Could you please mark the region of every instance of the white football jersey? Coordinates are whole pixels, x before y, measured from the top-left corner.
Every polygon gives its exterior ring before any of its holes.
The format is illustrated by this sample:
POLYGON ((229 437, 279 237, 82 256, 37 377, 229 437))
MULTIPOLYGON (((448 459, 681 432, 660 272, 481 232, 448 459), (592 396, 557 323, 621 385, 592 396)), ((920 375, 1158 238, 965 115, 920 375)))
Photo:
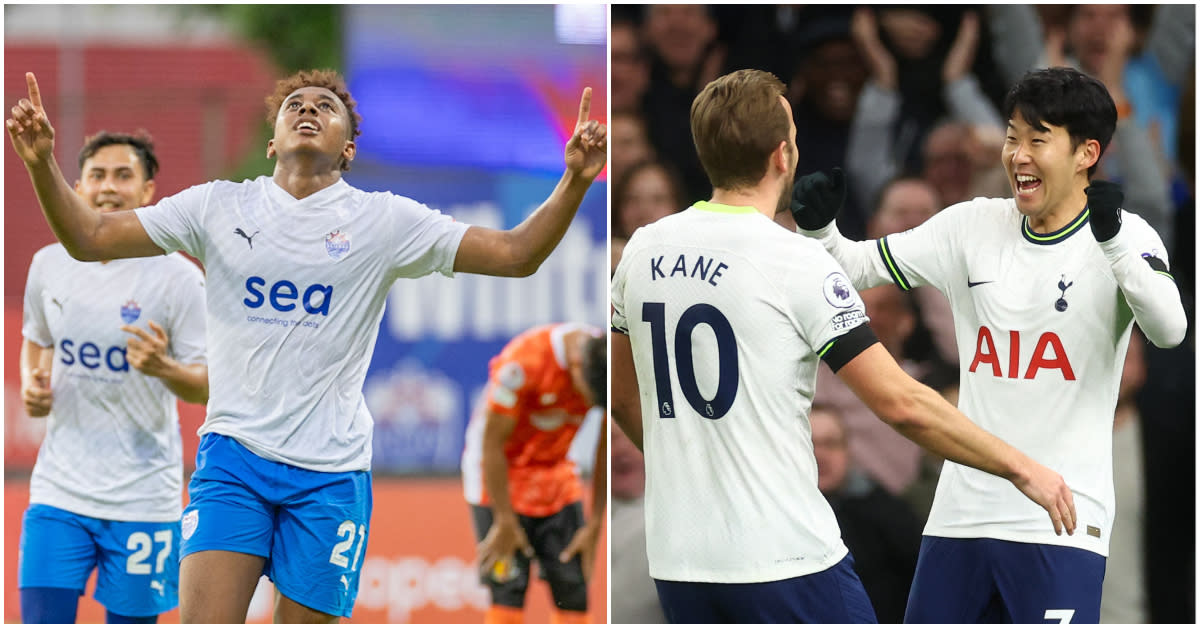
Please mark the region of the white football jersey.
MULTIPOLYGON (((952 306, 960 364, 959 408, 975 423, 1064 477, 1073 491, 1078 520, 1075 535, 1055 535, 1047 513, 1003 478, 947 461, 944 465, 924 534, 934 536, 962 538, 979 537, 1076 547, 1106 556, 1115 512, 1111 457, 1113 420, 1122 368, 1134 317, 1126 291, 1137 290, 1143 299, 1179 302, 1178 292, 1169 280, 1154 285, 1156 274, 1150 265, 1135 259, 1137 279, 1120 288, 1111 263, 1089 229, 1086 210, 1067 226, 1052 234, 1034 234, 1012 200, 979 198, 946 208, 917 228, 870 242, 852 243, 824 232, 824 241, 860 289, 892 280, 903 289, 930 284, 945 293, 952 306)), ((1140 217, 1124 211, 1120 237, 1125 247, 1168 263, 1166 250, 1157 234, 1140 217)))
POLYGON ((834 514, 819 490, 808 415, 815 386, 819 354, 846 332, 867 322, 862 302, 836 262, 817 244, 779 227, 755 209, 703 202, 637 230, 629 240, 612 282, 613 328, 630 336, 641 401, 646 472, 646 537, 651 576, 674 581, 741 583, 774 581, 818 572, 835 564, 847 554, 834 514))
POLYGON ((23 337, 36 344, 53 349, 51 384, 53 401, 46 432, 31 476, 30 503, 51 505, 83 516, 122 521, 172 521, 180 518, 182 485, 182 450, 176 398, 161 380, 141 373, 126 361, 126 341, 133 336, 119 328, 127 323, 153 333, 147 322, 160 324, 169 338, 168 353, 182 364, 205 363, 204 276, 195 265, 181 255, 115 260, 105 263, 76 261, 57 243, 38 250, 31 263, 24 299, 23 337))
POLYGON ((440 272, 450 277, 459 243, 468 226, 410 199, 383 192, 370 194, 341 181, 298 201, 267 176, 239 183, 219 181, 197 186, 135 211, 152 240, 166 251, 184 250, 203 262, 207 273, 206 307, 209 333, 210 395, 207 418, 199 433, 228 434, 261 458, 328 473, 368 469, 371 463, 373 422, 361 393, 389 288, 396 279, 440 272))

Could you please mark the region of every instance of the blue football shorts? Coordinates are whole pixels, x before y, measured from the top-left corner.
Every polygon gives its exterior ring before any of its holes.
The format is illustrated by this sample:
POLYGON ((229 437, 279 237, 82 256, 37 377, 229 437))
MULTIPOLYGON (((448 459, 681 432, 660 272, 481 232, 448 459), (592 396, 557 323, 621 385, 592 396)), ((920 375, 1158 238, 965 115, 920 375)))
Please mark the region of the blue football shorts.
POLYGON ((924 536, 905 615, 905 623, 1099 623, 1099 611, 1106 561, 1104 556, 1079 548, 981 538, 952 538, 924 536))
POLYGON ((820 623, 878 623, 873 607, 853 566, 853 557, 848 553, 840 562, 820 572, 778 581, 736 584, 670 581, 654 579, 661 605, 669 622, 701 624, 724 623, 820 623))
POLYGON ((203 435, 197 455, 197 466, 188 485, 190 503, 183 512, 181 556, 208 550, 233 551, 267 558, 263 570, 282 595, 305 606, 330 615, 350 617, 357 594, 361 567, 364 561, 372 506, 371 476, 367 471, 331 473, 310 470, 260 458, 229 436, 211 433, 203 435))
POLYGON ((178 606, 179 543, 180 522, 124 522, 86 517, 44 504, 31 504, 24 514, 20 539, 18 588, 47 587, 77 590, 82 595, 92 568, 99 568, 94 598, 108 610, 124 616, 143 617, 161 614, 178 606))

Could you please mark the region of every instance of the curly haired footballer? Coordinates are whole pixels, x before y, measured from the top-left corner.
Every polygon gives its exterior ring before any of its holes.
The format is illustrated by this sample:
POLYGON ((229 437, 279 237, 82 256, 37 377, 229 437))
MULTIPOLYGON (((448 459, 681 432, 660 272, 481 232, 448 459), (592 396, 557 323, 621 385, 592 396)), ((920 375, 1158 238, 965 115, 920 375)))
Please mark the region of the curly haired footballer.
MULTIPOLYGON (((293 92, 303 87, 316 87, 328 89, 340 99, 349 113, 349 139, 353 140, 361 134, 360 125, 363 119, 356 111, 356 101, 350 93, 342 76, 336 70, 322 70, 318 69, 298 72, 276 82, 275 89, 265 100, 267 111, 266 120, 269 126, 273 124, 285 99, 293 92)), ((340 168, 345 171, 350 171, 350 163, 344 160, 340 168)))

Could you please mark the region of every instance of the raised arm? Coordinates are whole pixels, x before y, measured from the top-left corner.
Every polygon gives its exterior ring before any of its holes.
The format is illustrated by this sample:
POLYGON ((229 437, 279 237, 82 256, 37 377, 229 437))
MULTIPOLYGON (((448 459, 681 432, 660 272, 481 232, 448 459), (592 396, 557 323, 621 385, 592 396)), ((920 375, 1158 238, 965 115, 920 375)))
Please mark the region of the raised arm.
POLYGON ((882 345, 874 343, 835 372, 874 413, 904 436, 937 455, 1009 480, 1024 494, 1049 512, 1056 534, 1075 532, 1076 515, 1072 493, 1061 476, 974 424, 935 391, 913 379, 902 370, 882 345))
POLYGON ((161 255, 165 252, 152 241, 132 211, 105 213, 96 212, 87 206, 65 179, 53 155, 54 131, 45 112, 35 76, 29 71, 26 75, 28 97, 20 100, 11 110, 12 116, 6 124, 14 149, 27 168, 36 194, 49 225, 58 239, 72 256, 83 261, 161 255))
POLYGON ((1115 279, 1139 326, 1147 338, 1159 348, 1175 347, 1183 341, 1187 330, 1187 319, 1178 288, 1169 272, 1164 252, 1161 257, 1155 254, 1166 249, 1157 238, 1150 246, 1135 241, 1136 237, 1129 228, 1122 226, 1120 207, 1124 199, 1120 186, 1110 182, 1095 180, 1085 190, 1088 199, 1089 221, 1093 234, 1111 267, 1115 279))
POLYGON ((816 239, 845 270, 855 289, 861 290, 889 283, 892 279, 877 241, 855 242, 844 237, 837 228, 835 220, 843 205, 846 197, 846 178, 838 167, 828 172, 818 172, 799 177, 794 186, 790 208, 797 225, 797 232, 816 239))
POLYGON ((459 246, 454 263, 454 271, 497 276, 524 277, 534 273, 555 248, 567 230, 592 182, 604 167, 607 153, 607 127, 595 120, 590 120, 591 87, 584 89, 581 100, 578 121, 573 134, 565 149, 566 170, 554 190, 542 205, 512 230, 497 230, 476 226, 468 228, 459 246))

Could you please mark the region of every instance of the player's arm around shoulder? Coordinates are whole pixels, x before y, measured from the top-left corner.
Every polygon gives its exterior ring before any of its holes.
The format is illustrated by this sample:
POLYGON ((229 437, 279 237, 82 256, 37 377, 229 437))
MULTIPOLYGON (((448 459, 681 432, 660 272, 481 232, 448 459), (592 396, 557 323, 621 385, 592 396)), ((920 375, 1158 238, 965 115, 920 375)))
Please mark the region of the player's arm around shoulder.
POLYGON ((1062 477, 973 423, 935 391, 915 380, 905 373, 881 344, 874 343, 834 371, 874 413, 904 436, 932 452, 951 460, 1007 479, 1033 501, 1046 509, 1058 534, 1065 528, 1069 534, 1073 534, 1076 516, 1072 493, 1062 477))
POLYGON ((1086 188, 1092 232, 1112 270, 1112 274, 1137 323, 1150 341, 1160 348, 1170 348, 1178 345, 1184 340, 1187 330, 1187 320, 1179 290, 1171 274, 1166 249, 1160 237, 1144 219, 1120 207, 1123 203, 1123 194, 1117 185, 1104 181, 1094 181, 1086 188))
POLYGON ((605 165, 607 153, 607 130, 604 124, 590 119, 591 87, 584 90, 581 100, 578 121, 573 134, 565 148, 565 173, 545 202, 517 226, 509 230, 498 230, 475 226, 469 227, 460 244, 454 262, 454 271, 506 277, 525 277, 533 274, 561 241, 593 181, 605 165))

